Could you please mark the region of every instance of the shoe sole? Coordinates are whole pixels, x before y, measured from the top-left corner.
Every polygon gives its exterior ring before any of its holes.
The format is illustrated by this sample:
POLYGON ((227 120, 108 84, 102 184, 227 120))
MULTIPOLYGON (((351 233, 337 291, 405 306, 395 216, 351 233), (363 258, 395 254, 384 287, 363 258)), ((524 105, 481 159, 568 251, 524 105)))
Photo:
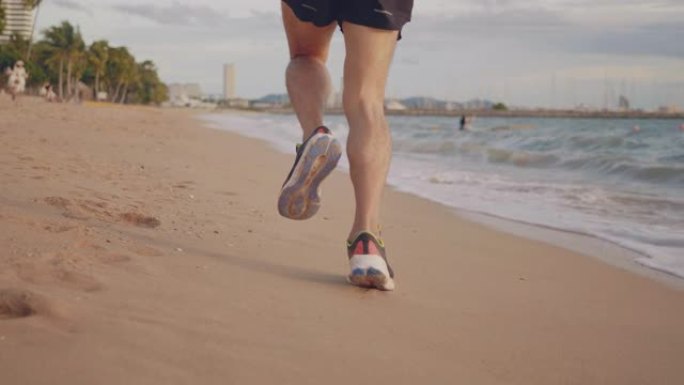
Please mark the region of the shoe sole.
POLYGON ((278 203, 279 214, 289 219, 300 220, 308 219, 317 213, 320 206, 320 195, 319 188, 320 184, 332 171, 336 166, 341 156, 342 151, 340 143, 335 138, 328 134, 321 134, 311 138, 304 149, 300 159, 291 177, 281 191, 278 203))
POLYGON ((350 283, 356 286, 368 288, 375 288, 380 290, 389 291, 394 290, 395 287, 393 278, 390 275, 386 264, 382 257, 375 255, 354 255, 350 260, 351 272, 347 278, 350 283))
POLYGON ((348 282, 356 286, 367 288, 373 288, 385 291, 390 291, 394 290, 394 280, 381 272, 371 268, 365 271, 361 269, 358 269, 352 272, 348 277, 348 282))

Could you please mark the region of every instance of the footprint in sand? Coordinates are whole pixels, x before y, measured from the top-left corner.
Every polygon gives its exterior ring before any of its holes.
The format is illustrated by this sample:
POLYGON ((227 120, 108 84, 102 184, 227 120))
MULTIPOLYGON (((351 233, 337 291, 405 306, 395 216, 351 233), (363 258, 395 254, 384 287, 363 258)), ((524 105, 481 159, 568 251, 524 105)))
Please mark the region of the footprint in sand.
POLYGON ((129 250, 139 255, 153 257, 163 256, 164 252, 153 247, 148 246, 144 245, 134 245, 130 247, 129 246, 129 250))
POLYGON ((93 292, 102 290, 103 286, 98 281, 91 277, 72 271, 62 268, 56 268, 53 272, 53 276, 63 285, 70 288, 87 292, 93 292))
POLYGON ((90 218, 85 211, 78 205, 76 205, 70 200, 62 197, 56 196, 52 196, 44 198, 45 203, 51 206, 65 210, 62 215, 67 218, 75 219, 80 220, 85 220, 90 218))
POLYGON ((43 229, 49 232, 54 233, 61 233, 69 231, 73 229, 77 228, 77 226, 70 225, 54 224, 44 225, 43 229))
POLYGON ((100 202, 87 199, 79 199, 78 202, 78 206, 82 209, 97 215, 102 214, 108 216, 112 216, 107 210, 108 206, 106 202, 100 202))
POLYGON ((237 196, 238 194, 234 192, 230 191, 220 191, 216 193, 218 194, 228 196, 237 196))
POLYGON ((106 202, 83 199, 76 200, 75 202, 65 198, 56 196, 43 198, 48 205, 59 208, 64 209, 63 215, 68 218, 85 220, 92 217, 106 221, 110 221, 114 218, 118 218, 125 223, 144 228, 155 228, 161 226, 161 221, 157 218, 151 216, 147 216, 136 212, 126 212, 116 215, 117 210, 116 207, 110 209, 110 205, 106 202))
POLYGON ((44 198, 44 200, 47 204, 51 206, 60 208, 64 208, 68 207, 71 203, 68 199, 60 197, 54 196, 50 196, 52 197, 48 197, 44 198))
POLYGON ((127 212, 120 215, 120 217, 123 221, 136 226, 141 227, 150 228, 154 228, 159 227, 161 223, 158 218, 143 215, 138 213, 131 212, 127 212))
POLYGON ((47 307, 44 300, 35 294, 27 290, 9 289, 0 289, 0 320, 13 319, 29 317, 36 314, 46 312, 47 307))
POLYGON ((183 181, 173 185, 174 188, 178 188, 185 189, 190 188, 195 183, 192 181, 183 181))
POLYGON ((117 264, 130 262, 133 259, 129 256, 124 254, 116 253, 105 253, 107 254, 100 255, 98 258, 99 261, 106 264, 117 264))
POLYGON ((16 265, 17 275, 21 280, 29 283, 41 285, 50 284, 54 284, 71 289, 87 292, 93 292, 102 290, 103 286, 96 279, 78 272, 70 270, 61 266, 54 266, 55 263, 59 263, 58 259, 50 261, 45 261, 41 264, 25 263, 16 265))
POLYGON ((83 209, 73 204, 71 200, 61 197, 57 196, 52 196, 44 198, 45 203, 51 206, 65 210, 62 215, 68 218, 81 220, 85 220, 89 218, 86 214, 83 209))

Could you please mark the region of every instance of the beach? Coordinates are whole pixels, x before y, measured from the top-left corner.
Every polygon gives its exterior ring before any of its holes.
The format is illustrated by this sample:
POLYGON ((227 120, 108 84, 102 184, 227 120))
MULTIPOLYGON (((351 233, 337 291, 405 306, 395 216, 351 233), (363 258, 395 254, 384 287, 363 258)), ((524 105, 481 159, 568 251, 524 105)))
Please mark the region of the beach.
POLYGON ((0 384, 228 384, 388 382, 402 384, 675 384, 684 383, 684 290, 566 249, 506 233, 465 219, 443 205, 388 188, 383 207, 383 233, 397 277, 397 291, 389 293, 355 288, 344 282, 347 269, 345 238, 353 213, 353 194, 347 174, 335 173, 325 182, 322 210, 310 221, 293 222, 277 216, 276 196, 293 160, 259 141, 206 127, 191 111, 96 104, 62 105, 24 97, 17 106, 0 94, 0 330, 0 384))

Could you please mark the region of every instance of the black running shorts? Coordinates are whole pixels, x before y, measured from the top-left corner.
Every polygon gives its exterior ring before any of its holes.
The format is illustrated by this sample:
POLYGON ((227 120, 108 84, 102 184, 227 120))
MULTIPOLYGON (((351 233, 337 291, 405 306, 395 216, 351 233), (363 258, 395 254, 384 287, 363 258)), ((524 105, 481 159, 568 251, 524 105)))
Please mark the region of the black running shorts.
POLYGON ((400 31, 405 24, 410 21, 413 5, 413 0, 283 0, 294 12, 298 19, 305 22, 310 22, 319 27, 326 26, 336 21, 342 26, 343 21, 378 29, 400 31))

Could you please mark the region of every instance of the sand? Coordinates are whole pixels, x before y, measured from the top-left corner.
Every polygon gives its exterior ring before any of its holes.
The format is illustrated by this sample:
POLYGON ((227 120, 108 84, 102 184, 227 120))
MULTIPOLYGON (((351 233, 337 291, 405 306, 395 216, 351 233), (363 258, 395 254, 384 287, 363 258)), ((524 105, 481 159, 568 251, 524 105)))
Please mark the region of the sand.
POLYGON ((277 216, 276 195, 293 158, 272 151, 263 143, 202 127, 190 112, 147 108, 91 105, 56 105, 25 97, 17 107, 0 94, 0 362, 0 384, 320 384, 377 383, 414 384, 684 384, 684 291, 564 249, 504 233, 462 219, 443 206, 388 189, 383 210, 384 235, 397 275, 397 291, 388 293, 351 287, 344 280, 347 266, 344 242, 352 216, 352 190, 346 174, 336 172, 324 185, 323 208, 313 220, 295 223, 277 216))

